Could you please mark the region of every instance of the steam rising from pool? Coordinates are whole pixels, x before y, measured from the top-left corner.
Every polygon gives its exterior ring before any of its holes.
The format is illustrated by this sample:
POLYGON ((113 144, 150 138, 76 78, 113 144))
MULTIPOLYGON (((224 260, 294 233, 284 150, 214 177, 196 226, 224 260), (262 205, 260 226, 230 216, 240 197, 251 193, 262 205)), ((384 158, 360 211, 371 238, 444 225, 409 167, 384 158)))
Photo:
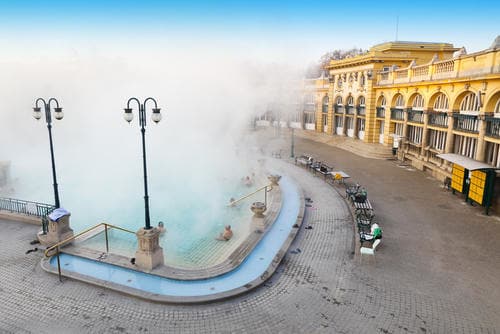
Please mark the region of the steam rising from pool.
POLYGON ((0 63, 2 100, 0 117, 0 160, 10 160, 13 191, 1 195, 53 204, 52 183, 47 129, 44 120, 35 121, 30 113, 36 97, 57 97, 66 114, 62 121, 54 121, 53 134, 61 204, 72 213, 72 225, 76 232, 103 221, 135 230, 144 225, 142 162, 140 135, 136 110, 131 125, 124 121, 122 115, 127 99, 133 96, 143 99, 149 96, 156 98, 164 116, 159 125, 149 121, 146 134, 152 224, 174 221, 183 222, 186 233, 206 233, 207 224, 215 222, 231 196, 236 198, 241 177, 254 173, 261 177, 263 172, 258 164, 259 148, 248 134, 252 118, 257 113, 264 113, 267 105, 285 100, 298 93, 297 80, 289 80, 296 74, 295 68, 233 57, 226 52, 207 49, 174 50, 116 55, 96 51, 74 50, 66 54, 20 59, 5 59, 0 63))

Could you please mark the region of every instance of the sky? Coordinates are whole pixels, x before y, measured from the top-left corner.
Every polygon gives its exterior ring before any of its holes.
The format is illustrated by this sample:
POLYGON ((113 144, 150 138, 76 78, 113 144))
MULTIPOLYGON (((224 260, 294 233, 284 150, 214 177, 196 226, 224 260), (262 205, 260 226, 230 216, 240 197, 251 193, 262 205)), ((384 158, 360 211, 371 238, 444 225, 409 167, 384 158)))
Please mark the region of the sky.
POLYGON ((160 49, 179 50, 221 49, 237 56, 250 59, 268 59, 272 57, 296 63, 315 61, 322 54, 332 49, 356 47, 366 49, 378 43, 395 40, 397 27, 397 40, 449 42, 472 51, 487 49, 500 31, 498 16, 500 5, 498 1, 481 0, 473 2, 449 1, 424 1, 412 2, 390 1, 297 1, 150 1, 2 1, 0 3, 0 39, 8 48, 2 48, 5 57, 28 57, 67 53, 76 50, 98 50, 112 54, 123 54, 143 51, 154 52, 160 49))

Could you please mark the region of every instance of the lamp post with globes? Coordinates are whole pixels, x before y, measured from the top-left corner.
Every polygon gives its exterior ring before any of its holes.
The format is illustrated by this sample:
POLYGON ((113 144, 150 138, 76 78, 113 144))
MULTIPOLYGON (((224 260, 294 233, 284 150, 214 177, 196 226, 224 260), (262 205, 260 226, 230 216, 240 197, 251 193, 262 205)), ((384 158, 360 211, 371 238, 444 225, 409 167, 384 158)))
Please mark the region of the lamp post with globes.
POLYGON ((146 151, 145 138, 145 131, 147 123, 146 118, 146 106, 149 101, 155 104, 153 109, 152 107, 152 120, 156 123, 160 122, 162 116, 160 112, 160 108, 157 107, 157 103, 155 99, 150 97, 146 98, 142 104, 137 98, 133 97, 128 100, 126 109, 124 107, 124 119, 130 123, 133 119, 132 107, 131 109, 130 104, 133 100, 136 102, 139 108, 139 124, 141 129, 142 139, 143 163, 144 188, 145 214, 145 230, 148 230, 152 228, 150 223, 149 202, 147 176, 146 151))
POLYGON ((55 102, 54 112, 54 116, 57 120, 61 120, 64 116, 62 109, 59 105, 58 101, 54 98, 50 98, 47 102, 42 98, 38 98, 35 103, 35 107, 33 107, 33 115, 35 119, 39 120, 42 116, 41 108, 39 105, 40 102, 43 103, 45 114, 45 118, 49 134, 50 149, 52 166, 53 183, 55 200, 55 204, 56 208, 60 208, 60 204, 56 174, 55 162, 53 145, 52 132, 52 121, 51 104, 55 102))

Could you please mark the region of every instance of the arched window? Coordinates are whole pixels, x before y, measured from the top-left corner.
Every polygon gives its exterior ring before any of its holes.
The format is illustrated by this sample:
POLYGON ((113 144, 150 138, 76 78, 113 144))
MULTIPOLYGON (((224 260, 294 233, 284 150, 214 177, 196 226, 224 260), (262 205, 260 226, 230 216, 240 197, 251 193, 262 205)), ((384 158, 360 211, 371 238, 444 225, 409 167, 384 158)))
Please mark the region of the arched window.
POLYGON ((466 95, 465 95, 460 104, 460 112, 464 111, 468 112, 472 111, 473 112, 478 112, 480 108, 479 102, 476 95, 472 92, 471 92, 466 95))
POLYGON ((365 106, 365 98, 364 96, 360 96, 358 99, 358 105, 361 106, 365 106))
POLYGON ((494 113, 500 113, 500 98, 499 98, 494 109, 494 113))
POLYGON ((396 108, 404 108, 405 104, 404 106, 404 99, 402 95, 400 94, 398 94, 395 105, 396 108))
POLYGON ((322 111, 323 113, 327 113, 328 111, 329 97, 327 96, 326 95, 323 99, 322 107, 322 111))
POLYGON ((387 104, 385 96, 381 96, 383 97, 380 99, 380 105, 378 106, 383 107, 385 108, 387 104))
POLYGON ((447 97, 444 93, 440 93, 436 98, 435 102, 434 100, 433 110, 435 111, 444 112, 448 112, 449 110, 449 102, 447 97))
POLYGON ((339 88, 341 88, 343 83, 343 79, 342 76, 339 76, 337 82, 338 89, 339 88))
POLYGON ((353 96, 349 96, 347 100, 347 105, 349 106, 353 106, 354 104, 354 100, 353 96))
POLYGON ((342 98, 343 97, 339 96, 336 98, 336 105, 340 105, 339 106, 343 105, 342 98))
POLYGON ((424 100, 422 96, 423 95, 417 94, 414 99, 413 101, 412 108, 414 110, 423 110, 424 108, 424 100))

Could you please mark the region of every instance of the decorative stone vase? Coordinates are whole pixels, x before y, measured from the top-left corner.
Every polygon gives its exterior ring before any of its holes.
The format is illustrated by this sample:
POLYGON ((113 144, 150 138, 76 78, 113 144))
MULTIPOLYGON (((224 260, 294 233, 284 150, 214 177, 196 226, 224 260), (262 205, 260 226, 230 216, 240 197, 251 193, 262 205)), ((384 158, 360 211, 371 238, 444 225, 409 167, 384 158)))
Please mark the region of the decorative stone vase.
POLYGON ((280 175, 271 175, 269 176, 268 177, 269 181, 271 181, 271 184, 274 186, 279 186, 278 182, 280 181, 281 177, 280 175))
POLYGON ((264 214, 263 214, 266 210, 267 208, 265 204, 261 202, 253 202, 251 206, 251 210, 254 214, 254 217, 257 218, 264 218, 264 214))
POLYGON ((159 239, 160 231, 155 227, 150 229, 146 229, 142 228, 135 233, 138 239, 138 249, 135 256, 136 258, 135 263, 139 268, 147 270, 151 270, 160 265, 164 265, 163 249, 159 245, 159 239))

